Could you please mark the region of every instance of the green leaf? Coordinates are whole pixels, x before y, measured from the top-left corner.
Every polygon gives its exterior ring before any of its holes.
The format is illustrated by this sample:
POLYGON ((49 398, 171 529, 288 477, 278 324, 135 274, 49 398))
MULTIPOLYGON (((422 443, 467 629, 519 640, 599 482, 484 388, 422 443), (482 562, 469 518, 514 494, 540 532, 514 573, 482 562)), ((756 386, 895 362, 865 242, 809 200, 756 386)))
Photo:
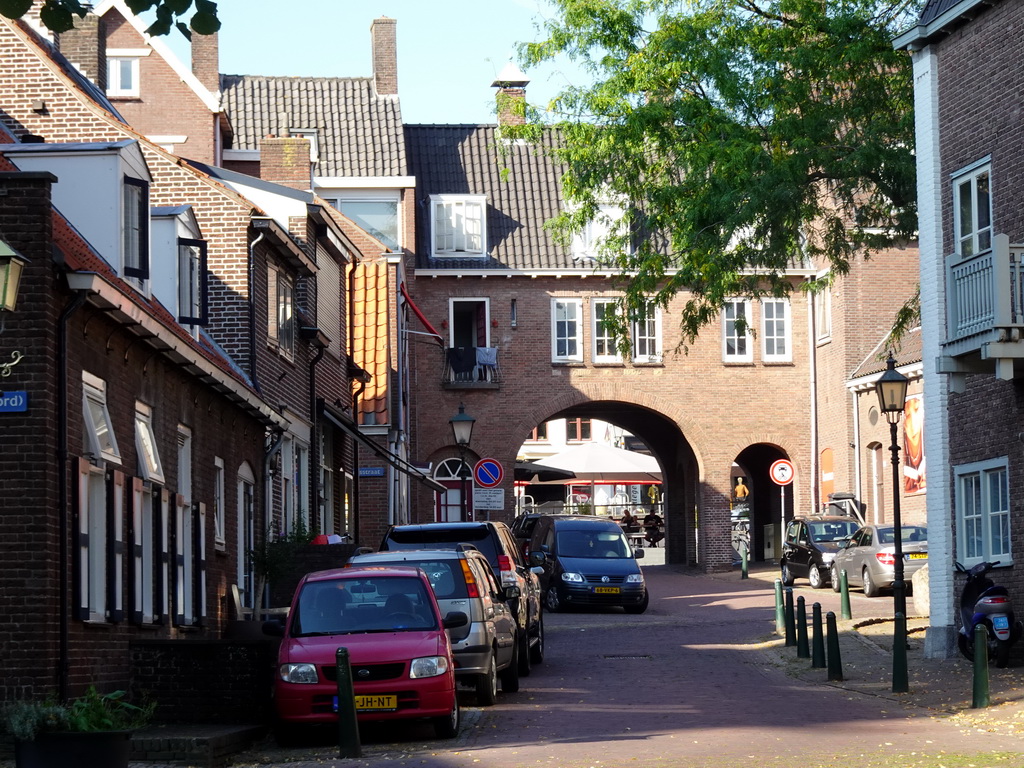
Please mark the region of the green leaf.
POLYGON ((192 30, 201 35, 208 35, 216 33, 220 28, 220 22, 216 15, 210 13, 198 12, 191 17, 190 26, 192 30))
POLYGON ((32 0, 0 0, 0 15, 8 18, 15 19, 19 18, 25 14, 32 6, 32 0))
MULTIPOLYGON (((74 19, 72 13, 73 7, 78 4, 74 2, 65 2, 65 0, 46 0, 40 11, 40 18, 43 24, 50 30, 57 33, 68 31, 74 28, 74 19)), ((85 12, 83 8, 79 15, 83 16, 85 12)))

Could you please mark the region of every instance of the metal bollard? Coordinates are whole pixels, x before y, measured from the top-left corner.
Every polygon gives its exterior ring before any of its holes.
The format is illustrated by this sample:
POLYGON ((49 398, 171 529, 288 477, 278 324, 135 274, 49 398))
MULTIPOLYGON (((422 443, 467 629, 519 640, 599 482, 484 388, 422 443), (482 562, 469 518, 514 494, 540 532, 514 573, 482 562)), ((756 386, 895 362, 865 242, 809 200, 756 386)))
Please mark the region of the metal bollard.
POLYGON ((349 659, 349 653, 347 648, 339 647, 336 652, 337 687, 338 705, 339 758, 361 757, 361 747, 356 710, 352 674, 349 659))
POLYGON ((851 605, 850 603, 848 579, 847 571, 844 568, 840 573, 841 612, 841 616, 844 620, 848 620, 852 619, 851 605))
POLYGON ((907 656, 907 639, 906 618, 902 612, 896 612, 894 623, 893 648, 893 670, 892 693, 904 693, 909 691, 907 656))
POLYGON ((797 639, 796 641, 798 658, 810 658, 806 618, 805 598, 802 595, 797 598, 796 623, 796 631, 797 639))
POLYGON ((787 646, 796 646, 795 629, 794 600, 792 587, 785 589, 785 644, 787 646))
POLYGON ((820 603, 814 603, 812 607, 812 668, 826 668, 824 641, 822 623, 822 613, 820 603))
POLYGON ((774 583, 775 587, 776 619, 776 626, 777 632, 784 632, 785 628, 785 614, 783 602, 783 591, 781 579, 776 579, 774 583))
POLYGON ((989 686, 988 651, 987 646, 987 631, 984 625, 979 622, 974 629, 973 680, 973 691, 972 708, 986 708, 990 705, 989 686))
POLYGON ((826 615, 828 659, 827 660, 827 679, 830 681, 843 681, 843 676, 838 633, 835 613, 830 611, 826 615))
POLYGON ((745 541, 741 545, 741 579, 749 579, 749 558, 748 547, 745 541))

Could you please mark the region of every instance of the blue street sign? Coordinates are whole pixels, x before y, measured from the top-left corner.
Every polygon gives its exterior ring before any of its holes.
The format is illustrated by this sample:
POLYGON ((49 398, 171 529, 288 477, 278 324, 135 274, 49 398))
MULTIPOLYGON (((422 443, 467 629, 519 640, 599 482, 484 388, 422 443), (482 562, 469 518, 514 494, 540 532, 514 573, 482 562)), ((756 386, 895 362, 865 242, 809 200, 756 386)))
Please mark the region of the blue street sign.
POLYGON ((381 477, 385 476, 385 471, 384 467, 360 467, 358 472, 359 477, 381 477))
POLYGON ((28 399, 26 391, 9 391, 5 392, 0 392, 0 413, 7 412, 27 412, 28 408, 28 399))

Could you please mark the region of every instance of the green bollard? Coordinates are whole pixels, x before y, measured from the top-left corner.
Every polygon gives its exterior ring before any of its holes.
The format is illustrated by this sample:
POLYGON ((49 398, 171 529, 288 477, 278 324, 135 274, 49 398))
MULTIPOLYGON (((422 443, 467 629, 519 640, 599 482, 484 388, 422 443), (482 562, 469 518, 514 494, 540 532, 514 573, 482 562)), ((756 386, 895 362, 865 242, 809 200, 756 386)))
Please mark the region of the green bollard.
POLYGON ((838 633, 835 613, 830 611, 826 614, 828 659, 827 657, 827 679, 830 681, 843 681, 843 676, 838 633))
POLYGON ((973 693, 972 708, 986 708, 990 705, 989 686, 988 652, 987 645, 987 631, 984 624, 980 623, 975 626, 974 635, 973 674, 973 693))
POLYGON ((844 620, 848 620, 852 619, 851 607, 849 594, 848 577, 847 572, 844 568, 840 573, 841 612, 841 616, 844 620))
POLYGON ((797 658, 810 658, 806 618, 805 598, 800 595, 797 599, 796 625, 797 635, 797 658))
POLYGON ((907 654, 907 639, 906 619, 903 613, 896 612, 894 623, 893 650, 893 662, 892 693, 905 693, 909 691, 907 654))
POLYGON ((338 701, 339 758, 361 757, 361 747, 356 710, 353 682, 348 649, 340 646, 336 652, 337 689, 338 701))
POLYGON ((820 603, 814 603, 812 607, 812 668, 826 668, 824 640, 822 628, 822 615, 820 603))
POLYGON ((747 543, 741 543, 741 579, 749 579, 749 557, 747 543))
POLYGON ((776 579, 774 583, 775 587, 776 619, 776 626, 777 632, 784 632, 785 628, 785 614, 783 602, 783 591, 781 579, 776 579))
POLYGON ((785 644, 787 647, 796 645, 795 630, 794 600, 792 587, 785 589, 785 644))

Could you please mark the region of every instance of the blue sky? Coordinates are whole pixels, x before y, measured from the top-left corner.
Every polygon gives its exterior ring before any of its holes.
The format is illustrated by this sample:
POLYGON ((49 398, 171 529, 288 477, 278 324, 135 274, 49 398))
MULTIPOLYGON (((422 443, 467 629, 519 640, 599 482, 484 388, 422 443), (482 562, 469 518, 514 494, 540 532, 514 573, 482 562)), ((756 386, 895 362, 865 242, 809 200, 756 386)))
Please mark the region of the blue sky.
MULTIPOLYGON (((539 39, 538 24, 552 11, 545 0, 303 0, 219 0, 218 9, 222 24, 220 36, 220 71, 226 74, 243 74, 350 77, 371 75, 370 28, 372 20, 383 15, 397 19, 399 90, 404 120, 408 123, 490 123, 495 121, 493 79, 514 54, 516 43, 539 39)), ((548 66, 527 72, 531 82, 526 91, 531 104, 544 104, 572 78, 580 79, 579 70, 548 66)), ((178 49, 173 32, 168 42, 178 49)))

